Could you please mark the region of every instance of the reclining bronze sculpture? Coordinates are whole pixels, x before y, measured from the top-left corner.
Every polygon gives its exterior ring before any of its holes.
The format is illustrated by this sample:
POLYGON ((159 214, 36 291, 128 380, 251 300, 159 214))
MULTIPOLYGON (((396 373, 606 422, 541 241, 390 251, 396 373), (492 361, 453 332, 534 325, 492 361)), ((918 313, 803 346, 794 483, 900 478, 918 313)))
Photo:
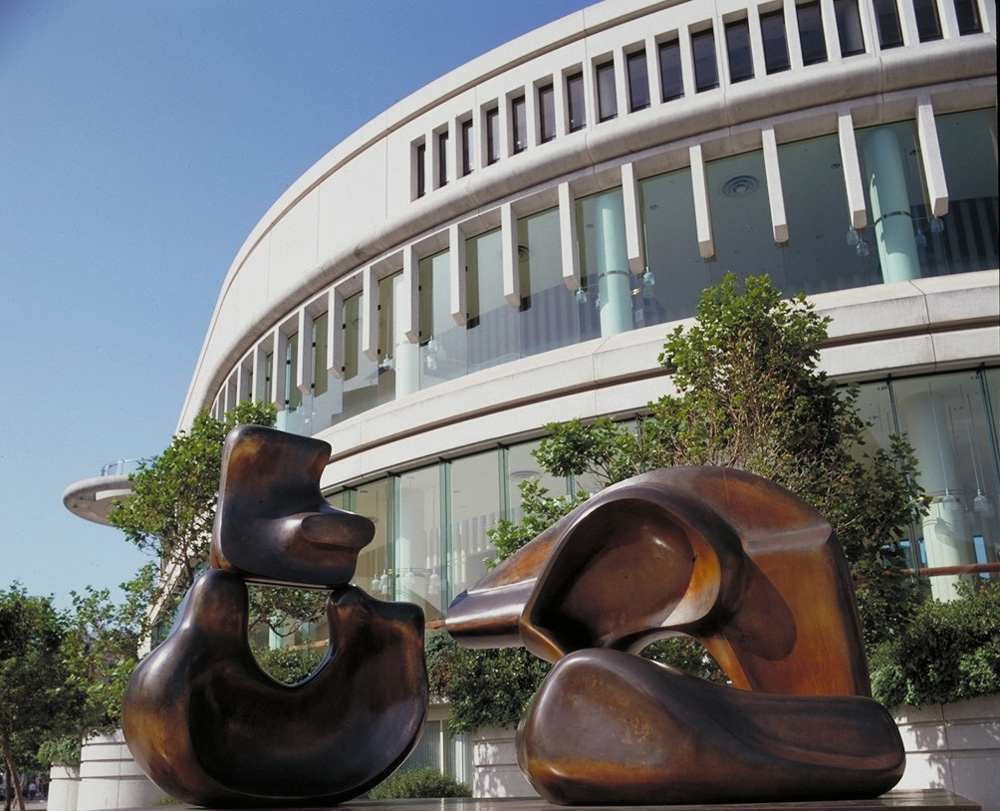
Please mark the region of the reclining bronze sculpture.
POLYGON ((550 802, 588 804, 662 803, 867 798, 886 792, 901 778, 904 750, 891 716, 872 699, 848 568, 830 526, 818 513, 789 492, 751 474, 719 468, 674 468, 641 475, 603 491, 523 548, 451 604, 445 625, 465 645, 485 647, 519 644, 555 664, 517 730, 518 762, 536 789, 550 802), (634 655, 653 640, 678 633, 696 638, 712 653, 734 686, 717 686, 634 655))
POLYGON ((127 743, 136 762, 157 785, 176 798, 199 805, 259 807, 264 805, 333 804, 358 796, 390 774, 417 745, 427 711, 428 687, 423 655, 423 614, 416 605, 378 601, 350 584, 359 551, 375 534, 370 520, 332 508, 321 496, 318 481, 331 452, 326 443, 256 426, 235 428, 227 438, 211 555, 211 568, 190 588, 169 637, 140 663, 129 682, 123 708, 123 725, 127 743), (331 637, 324 661, 309 678, 293 686, 279 683, 259 669, 247 641, 248 606, 246 581, 321 587, 332 591, 326 603, 331 637))

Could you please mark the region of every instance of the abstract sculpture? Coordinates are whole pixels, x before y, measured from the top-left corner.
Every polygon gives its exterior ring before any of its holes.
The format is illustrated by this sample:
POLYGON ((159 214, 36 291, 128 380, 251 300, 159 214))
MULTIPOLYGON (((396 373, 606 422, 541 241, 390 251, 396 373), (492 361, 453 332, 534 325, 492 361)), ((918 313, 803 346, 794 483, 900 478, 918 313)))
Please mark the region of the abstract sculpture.
POLYGON ((790 493, 752 474, 719 468, 673 468, 638 476, 601 492, 519 551, 451 604, 445 626, 456 639, 474 648, 521 644, 555 665, 536 695, 517 733, 518 761, 534 787, 550 802, 588 804, 731 802, 875 797, 894 786, 904 771, 904 750, 891 716, 871 698, 859 624, 847 564, 830 526, 817 512, 790 493), (711 652, 732 681, 733 687, 714 685, 634 654, 657 638, 680 634, 696 638, 711 652))
POLYGON ((355 570, 358 553, 374 536, 374 525, 366 518, 334 509, 320 495, 319 478, 331 452, 326 443, 256 426, 241 426, 227 436, 209 570, 191 586, 168 638, 140 663, 129 682, 123 708, 123 726, 128 746, 137 763, 158 786, 178 799, 201 805, 251 807, 296 804, 333 804, 359 795, 391 773, 416 745, 427 713, 428 685, 423 656, 423 615, 416 605, 377 601, 348 583, 355 570), (332 589, 326 604, 331 640, 324 661, 308 679, 289 687, 261 672, 249 649, 247 581, 332 589))

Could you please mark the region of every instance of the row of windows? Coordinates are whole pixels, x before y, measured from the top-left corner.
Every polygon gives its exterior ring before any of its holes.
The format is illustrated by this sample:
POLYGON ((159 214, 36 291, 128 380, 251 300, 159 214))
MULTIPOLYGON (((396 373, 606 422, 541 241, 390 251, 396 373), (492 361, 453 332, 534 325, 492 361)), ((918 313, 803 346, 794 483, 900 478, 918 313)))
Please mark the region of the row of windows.
MULTIPOLYGON (((784 7, 763 11, 764 5, 757 10, 764 64, 755 66, 752 45, 754 35, 748 16, 721 24, 730 85, 752 79, 762 67, 767 76, 791 69, 791 63, 784 7)), ((683 45, 678 31, 657 38, 655 53, 648 56, 644 45, 628 46, 624 52, 626 111, 635 112, 651 106, 650 67, 657 71, 662 103, 685 96, 683 45)), ((694 92, 699 93, 720 87, 720 72, 717 60, 716 30, 711 21, 688 28, 694 92)), ((795 4, 795 24, 803 66, 823 63, 829 60, 821 0, 795 4)), ((858 0, 833 0, 835 30, 841 58, 867 53, 858 0)), ((598 123, 617 118, 620 109, 614 56, 606 56, 593 62, 594 109, 598 123)), ((586 91, 583 68, 574 68, 562 74, 565 132, 572 133, 587 127, 586 91)), ((557 137, 557 103, 554 80, 550 77, 533 85, 537 144, 548 143, 557 137)), ((880 51, 902 46, 905 39, 896 0, 861 0, 872 3, 880 51)), ((505 98, 509 132, 509 154, 516 155, 529 149, 528 96, 523 89, 505 98)), ((500 102, 493 102, 481 107, 483 166, 493 165, 504 156, 504 142, 500 102)), ((920 43, 943 38, 937 0, 897 0, 911 3, 920 43)), ((457 156, 458 176, 466 176, 476 169, 476 130, 472 114, 459 118, 456 127, 460 141, 457 156)), ((433 138, 434 188, 445 187, 452 175, 449 128, 438 128, 433 138)), ((941 0, 953 3, 960 35, 983 32, 978 0, 941 0)), ((420 139, 413 144, 413 197, 426 195, 428 152, 425 139, 420 139)))
POLYGON ((475 234, 452 228, 422 254, 412 247, 378 265, 348 277, 280 323, 244 358, 218 393, 214 406, 220 414, 247 398, 277 402, 280 428, 308 435, 381 404, 458 377, 514 360, 602 336, 693 316, 702 290, 732 270, 740 276, 767 273, 788 295, 861 287, 888 281, 998 268, 998 217, 994 109, 937 116, 935 125, 950 210, 937 218, 929 206, 916 121, 911 120, 859 130, 852 135, 857 142, 869 227, 851 228, 840 137, 833 134, 775 146, 780 184, 769 174, 763 149, 711 161, 702 166, 714 259, 703 259, 695 194, 696 166, 635 180, 636 220, 627 219, 621 186, 511 218, 508 224, 475 234), (636 274, 626 250, 628 230, 640 235, 646 269, 636 274), (785 241, 776 242, 774 208, 784 210, 785 241), (895 158, 895 174, 884 175, 886 158, 895 158), (566 265, 568 239, 573 263, 566 265))

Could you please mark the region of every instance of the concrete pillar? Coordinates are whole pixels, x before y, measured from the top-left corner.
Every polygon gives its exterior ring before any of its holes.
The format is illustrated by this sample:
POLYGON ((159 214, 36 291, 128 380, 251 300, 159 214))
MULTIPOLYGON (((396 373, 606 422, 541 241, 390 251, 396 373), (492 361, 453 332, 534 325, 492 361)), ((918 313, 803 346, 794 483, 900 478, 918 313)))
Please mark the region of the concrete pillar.
POLYGON ((631 291, 623 203, 621 195, 616 191, 598 195, 595 201, 596 247, 597 270, 599 285, 601 336, 605 337, 630 330, 632 326, 631 291))
POLYGON ((864 145, 867 179, 877 245, 884 283, 920 278, 920 268, 907 190, 905 169, 898 138, 890 127, 881 127, 866 134, 864 145))

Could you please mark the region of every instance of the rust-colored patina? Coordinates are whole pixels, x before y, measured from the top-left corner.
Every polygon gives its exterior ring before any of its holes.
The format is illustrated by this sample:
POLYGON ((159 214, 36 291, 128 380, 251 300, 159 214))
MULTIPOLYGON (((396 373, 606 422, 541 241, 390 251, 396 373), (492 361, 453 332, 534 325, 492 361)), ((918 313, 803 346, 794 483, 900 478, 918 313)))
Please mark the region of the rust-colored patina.
POLYGON ((169 637, 138 666, 129 683, 123 708, 123 728, 133 758, 157 785, 180 800, 200 805, 242 807, 332 804, 358 796, 390 774, 416 746, 427 713, 428 685, 423 655, 423 614, 415 604, 380 602, 347 583, 354 573, 358 551, 373 537, 374 528, 367 518, 331 509, 319 495, 318 480, 331 449, 328 444, 254 426, 236 428, 227 438, 219 507, 213 540, 212 568, 191 586, 169 637), (326 605, 331 638, 325 659, 312 675, 295 686, 279 683, 260 670, 249 649, 247 580, 332 588, 326 605))
POLYGON ((454 600, 445 625, 459 641, 477 647, 519 644, 555 664, 518 731, 518 756, 522 768, 542 795, 557 803, 644 803, 871 797, 889 790, 903 774, 904 758, 900 737, 887 711, 871 699, 860 629, 846 562, 828 521, 794 495, 759 477, 723 468, 672 468, 639 476, 602 491, 454 600), (701 640, 730 677, 734 687, 717 687, 632 655, 658 637, 682 634, 701 640))

